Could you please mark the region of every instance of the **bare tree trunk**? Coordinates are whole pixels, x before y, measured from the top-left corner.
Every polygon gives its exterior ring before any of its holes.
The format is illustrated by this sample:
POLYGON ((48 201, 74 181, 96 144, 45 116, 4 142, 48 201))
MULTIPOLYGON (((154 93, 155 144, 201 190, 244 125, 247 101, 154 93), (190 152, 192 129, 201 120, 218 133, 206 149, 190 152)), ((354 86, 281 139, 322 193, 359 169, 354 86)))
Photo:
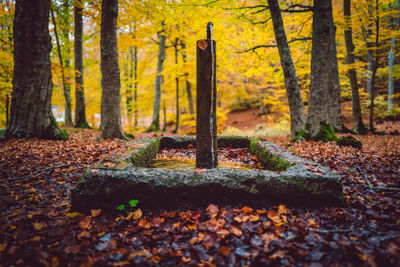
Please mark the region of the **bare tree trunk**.
POLYGON ((268 4, 272 19, 276 42, 279 50, 280 58, 285 80, 285 85, 289 103, 291 122, 291 133, 292 137, 296 136, 299 132, 304 126, 304 107, 300 92, 300 89, 298 84, 298 80, 291 55, 290 49, 288 45, 283 22, 279 5, 277 0, 268 0, 268 4))
POLYGON ((166 108, 165 99, 163 102, 163 126, 162 131, 164 131, 165 132, 167 128, 167 121, 166 112, 166 108))
POLYGON ((127 116, 129 128, 132 128, 132 123, 133 117, 132 118, 133 103, 132 91, 133 81, 132 83, 133 77, 133 64, 134 66, 133 59, 133 51, 132 47, 129 47, 129 69, 127 77, 128 77, 128 83, 126 91, 126 100, 127 116))
MULTIPOLYGON (((192 116, 194 113, 194 108, 192 92, 192 88, 191 84, 189 80, 189 74, 186 70, 184 74, 185 79, 187 96, 188 100, 188 104, 190 113, 192 116)), ((186 46, 184 42, 182 40, 181 45, 183 53, 182 54, 182 58, 184 65, 186 64, 187 60, 187 56, 185 50, 186 46)))
POLYGON ((6 94, 6 103, 5 101, 6 109, 6 129, 8 126, 9 118, 9 114, 10 108, 9 110, 10 106, 9 108, 10 104, 10 99, 9 94, 6 94))
POLYGON ((339 76, 338 64, 337 57, 336 42, 335 37, 336 29, 334 25, 332 11, 332 6, 329 13, 330 27, 329 52, 329 62, 327 70, 329 74, 328 88, 328 96, 330 100, 328 103, 328 122, 334 127, 335 131, 342 132, 344 129, 341 112, 341 103, 340 99, 341 91, 339 76))
MULTIPOLYGON (((396 36, 392 35, 390 51, 388 55, 388 65, 389 69, 388 86, 388 114, 391 115, 393 111, 394 99, 394 85, 393 70, 395 63, 395 54, 396 36)), ((398 30, 400 23, 400 0, 398 0, 397 5, 397 17, 396 22, 393 26, 393 20, 391 17, 391 23, 392 31, 394 31, 398 30)))
POLYGON ((59 40, 57 28, 57 24, 55 18, 53 9, 52 8, 50 9, 51 13, 52 20, 54 27, 54 31, 56 39, 58 53, 60 65, 61 67, 61 73, 65 103, 65 126, 68 127, 72 127, 73 125, 72 118, 71 103, 70 88, 67 87, 67 82, 65 76, 65 72, 61 50, 60 42, 59 40))
POLYGON ((49 31, 49 20, 50 0, 43 0, 29 1, 17 0, 15 5, 14 26, 14 71, 13 86, 10 121, 7 126, 6 137, 27 138, 35 137, 49 139, 65 139, 65 137, 58 127, 52 112, 51 100, 52 92, 52 80, 50 56, 51 42, 49 31))
POLYGON ((176 89, 176 119, 175 128, 173 131, 173 133, 177 133, 179 126, 179 85, 178 66, 178 43, 179 39, 177 37, 174 45, 175 55, 175 63, 176 69, 175 73, 176 89))
POLYGON ((370 94, 371 99, 370 108, 369 129, 370 133, 375 131, 374 126, 374 100, 376 91, 375 84, 376 73, 378 68, 379 62, 379 48, 378 50, 379 44, 379 26, 380 22, 379 17, 379 0, 376 0, 376 4, 375 8, 376 14, 375 25, 376 29, 375 40, 375 48, 376 46, 375 58, 373 62, 372 74, 371 79, 371 96, 370 94))
POLYGON ((138 48, 136 45, 134 48, 134 88, 134 127, 137 127, 138 125, 138 107, 137 103, 138 93, 138 75, 137 71, 138 61, 138 55, 137 57, 138 48))
MULTIPOLYGON (((70 51, 71 49, 70 44, 71 46, 70 37, 70 26, 66 26, 68 27, 64 27, 60 28, 61 33, 61 37, 63 40, 64 44, 63 55, 66 73, 65 72, 66 87, 66 91, 68 95, 70 100, 71 100, 71 78, 69 74, 70 64, 70 59, 71 55, 70 51)), ((72 21, 71 20, 71 16, 69 12, 70 8, 70 2, 68 1, 64 1, 62 8, 62 13, 61 18, 63 21, 63 25, 70 25, 72 21)), ((71 123, 72 121, 71 126, 73 126, 72 110, 72 106, 70 103, 71 123)))
POLYGON ((75 38, 74 43, 75 47, 74 51, 75 55, 75 113, 75 127, 80 128, 90 128, 86 120, 85 105, 84 91, 83 80, 83 72, 82 37, 83 33, 82 10, 82 3, 78 1, 75 5, 74 15, 75 19, 75 38))
POLYGON ((373 48, 372 50, 373 44, 374 43, 369 40, 371 38, 372 34, 372 29, 373 19, 372 15, 373 9, 372 0, 367 0, 368 4, 368 11, 369 21, 368 28, 366 32, 367 52, 367 73, 366 86, 367 91, 370 96, 372 95, 372 86, 373 82, 372 82, 373 62, 373 48))
MULTIPOLYGON (((349 77, 352 94, 352 112, 354 124, 354 131, 360 134, 366 134, 367 130, 362 120, 360 102, 359 95, 359 91, 357 79, 357 74, 355 68, 351 66, 348 71, 348 75, 349 77)), ((351 11, 351 0, 344 0, 343 4, 344 8, 345 24, 345 28, 344 32, 345 40, 347 55, 347 64, 351 65, 355 63, 354 49, 354 45, 352 37, 351 11)))
POLYGON ((157 71, 155 83, 155 91, 153 107, 153 114, 152 121, 150 126, 147 130, 147 132, 155 131, 159 131, 160 129, 160 124, 159 120, 161 96, 161 86, 163 78, 162 72, 163 70, 163 65, 165 58, 165 45, 166 37, 164 33, 164 22, 162 22, 162 30, 158 33, 159 37, 159 43, 158 41, 159 49, 158 59, 157 66, 157 71))
POLYGON ((311 68, 311 74, 309 100, 307 121, 305 127, 307 132, 314 136, 318 133, 321 125, 324 124, 328 124, 328 110, 327 110, 329 98, 328 97, 328 89, 329 73, 330 67, 326 66, 330 64, 330 39, 332 35, 330 32, 332 30, 330 26, 331 21, 328 14, 332 11, 330 0, 314 0, 314 6, 312 32, 312 45, 311 68))
POLYGON ((120 96, 120 72, 118 62, 117 37, 116 33, 118 12, 118 0, 103 0, 102 5, 101 34, 101 38, 100 42, 101 48, 101 69, 102 77, 101 82, 102 86, 101 119, 102 131, 99 138, 105 139, 110 138, 127 139, 122 130, 121 119, 120 96))

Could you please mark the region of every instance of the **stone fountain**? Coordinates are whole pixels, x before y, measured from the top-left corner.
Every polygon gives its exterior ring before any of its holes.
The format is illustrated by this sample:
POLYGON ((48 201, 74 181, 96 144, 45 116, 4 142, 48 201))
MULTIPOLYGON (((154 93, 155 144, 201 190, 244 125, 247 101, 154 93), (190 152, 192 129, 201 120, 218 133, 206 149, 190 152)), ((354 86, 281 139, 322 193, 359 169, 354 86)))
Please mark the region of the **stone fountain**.
POLYGON ((344 205, 341 178, 325 166, 298 157, 272 143, 255 138, 249 138, 233 136, 217 136, 216 111, 216 43, 213 39, 212 23, 207 24, 207 38, 197 41, 197 87, 196 138, 189 136, 147 138, 127 142, 120 151, 107 156, 87 169, 72 192, 71 201, 73 210, 84 212, 100 208, 107 213, 114 214, 118 212, 117 207, 133 199, 139 200, 139 207, 150 209, 165 208, 187 208, 191 209, 211 204, 248 204, 256 206, 263 206, 276 203, 311 206, 344 205), (185 148, 189 146, 196 146, 196 169, 176 170, 148 167, 161 149, 185 148), (249 169, 245 170, 218 167, 218 147, 249 148, 251 153, 262 163, 264 170, 249 169))

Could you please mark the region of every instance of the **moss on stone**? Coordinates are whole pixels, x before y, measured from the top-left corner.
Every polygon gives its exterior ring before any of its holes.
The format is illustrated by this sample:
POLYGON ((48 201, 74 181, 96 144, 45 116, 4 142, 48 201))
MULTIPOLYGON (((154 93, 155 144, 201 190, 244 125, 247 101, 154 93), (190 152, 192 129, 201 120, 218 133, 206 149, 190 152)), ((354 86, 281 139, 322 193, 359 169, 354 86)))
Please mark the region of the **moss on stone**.
POLYGON ((143 147, 139 148, 135 152, 131 154, 128 160, 135 166, 140 167, 147 167, 150 162, 157 154, 159 150, 160 144, 160 138, 154 138, 153 140, 143 147))
POLYGON ((258 140, 256 139, 251 139, 250 142, 250 152, 258 158, 258 159, 263 165, 266 169, 274 171, 283 171, 287 169, 290 165, 291 164, 287 161, 273 154, 269 151, 260 145, 258 144, 258 140))
POLYGON ((217 139, 218 147, 223 147, 242 148, 249 147, 250 143, 250 141, 248 138, 240 136, 218 136, 217 139))
POLYGON ((311 129, 310 125, 306 124, 305 129, 301 129, 295 138, 294 138, 289 142, 296 142, 308 140, 318 141, 327 142, 331 141, 335 141, 339 140, 335 133, 333 126, 325 122, 321 122, 320 128, 318 132, 318 133, 313 136, 311 134, 307 129, 311 129))
POLYGON ((337 141, 338 139, 338 138, 335 133, 334 130, 333 126, 324 122, 322 122, 318 133, 314 136, 311 138, 315 141, 324 141, 322 142, 337 141))
POLYGON ((342 137, 337 141, 337 145, 342 146, 350 146, 355 148, 360 149, 362 148, 362 144, 361 141, 358 140, 350 135, 342 137))

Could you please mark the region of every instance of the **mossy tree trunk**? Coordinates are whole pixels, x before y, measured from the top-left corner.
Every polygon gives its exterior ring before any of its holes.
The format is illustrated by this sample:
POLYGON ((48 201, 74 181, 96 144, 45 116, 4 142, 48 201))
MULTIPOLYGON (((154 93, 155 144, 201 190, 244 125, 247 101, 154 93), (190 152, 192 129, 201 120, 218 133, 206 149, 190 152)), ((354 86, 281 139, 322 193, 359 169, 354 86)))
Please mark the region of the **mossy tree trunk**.
POLYGON ((319 131, 322 125, 330 125, 337 127, 341 124, 340 111, 340 86, 338 83, 336 48, 334 37, 335 33, 333 22, 331 0, 314 0, 314 6, 312 32, 311 78, 310 83, 309 105, 307 119, 305 128, 311 137, 314 137, 319 131))
POLYGON ((6 136, 20 138, 31 137, 35 137, 47 139, 64 139, 65 137, 58 127, 52 113, 51 99, 53 86, 52 80, 50 56, 51 46, 51 40, 49 32, 49 22, 50 0, 44 0, 28 1, 18 0, 15 5, 14 26, 14 70, 13 87, 10 120, 7 126, 6 136))
POLYGON ((268 4, 272 19, 276 42, 277 44, 280 56, 281 64, 284 73, 285 85, 289 103, 291 122, 291 133, 292 137, 296 136, 299 132, 304 126, 304 107, 300 92, 300 89, 298 84, 298 80, 292 58, 288 43, 286 36, 283 22, 279 5, 277 0, 268 0, 268 4))
POLYGON ((101 81, 102 87, 101 114, 101 119, 102 131, 100 137, 104 139, 110 138, 127 139, 122 130, 121 119, 120 96, 120 72, 118 62, 117 37, 116 33, 118 12, 118 0, 103 0, 102 4, 101 35, 100 45, 101 47, 101 69, 102 77, 101 81))

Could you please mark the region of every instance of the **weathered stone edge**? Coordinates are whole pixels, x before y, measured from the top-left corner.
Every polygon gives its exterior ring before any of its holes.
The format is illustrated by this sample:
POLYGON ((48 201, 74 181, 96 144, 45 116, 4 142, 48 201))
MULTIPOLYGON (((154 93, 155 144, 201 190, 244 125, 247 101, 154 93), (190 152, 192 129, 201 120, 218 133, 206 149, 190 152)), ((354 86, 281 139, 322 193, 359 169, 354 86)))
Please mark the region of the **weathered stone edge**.
MULTIPOLYGON (((115 207, 132 199, 139 199, 143 207, 152 208, 196 207, 210 202, 231 204, 237 202, 259 204, 274 202, 281 202, 299 205, 321 206, 328 205, 343 205, 342 187, 340 178, 329 169, 316 163, 305 160, 291 154, 277 145, 264 141, 251 140, 251 145, 256 150, 268 150, 272 157, 288 162, 288 168, 280 172, 249 170, 230 170, 214 169, 199 173, 159 169, 139 168, 142 162, 130 161, 138 166, 128 164, 123 168, 106 168, 93 166, 86 171, 81 181, 72 192, 72 204, 74 209, 85 212, 93 208, 101 208, 111 213, 116 212, 115 207)), ((145 147, 158 144, 150 139, 139 151, 146 150, 145 147)), ((186 142, 193 139, 185 138, 186 142)), ((131 153, 125 160, 131 156, 131 153)))

